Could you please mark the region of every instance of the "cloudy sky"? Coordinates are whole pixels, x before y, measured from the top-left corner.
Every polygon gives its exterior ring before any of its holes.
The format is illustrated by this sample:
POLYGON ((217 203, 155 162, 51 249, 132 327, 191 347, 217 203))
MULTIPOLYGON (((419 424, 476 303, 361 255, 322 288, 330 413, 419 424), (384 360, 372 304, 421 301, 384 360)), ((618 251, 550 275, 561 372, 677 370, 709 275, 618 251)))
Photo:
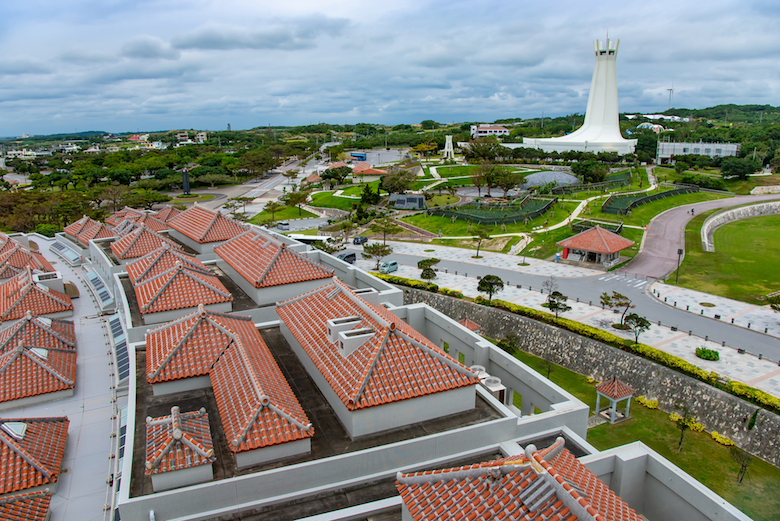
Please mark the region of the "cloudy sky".
POLYGON ((780 105, 780 3, 776 0, 678 0, 630 1, 426 0, 291 0, 285 1, 249 0, 11 0, 0 2, 0 136, 95 130, 114 132, 182 128, 222 130, 230 123, 233 129, 316 123, 417 123, 426 118, 442 122, 491 121, 497 118, 553 116, 584 112, 593 66, 592 40, 609 37, 621 39, 617 65, 621 112, 653 112, 667 109, 669 88, 674 87, 672 106, 701 108, 723 103, 780 105))

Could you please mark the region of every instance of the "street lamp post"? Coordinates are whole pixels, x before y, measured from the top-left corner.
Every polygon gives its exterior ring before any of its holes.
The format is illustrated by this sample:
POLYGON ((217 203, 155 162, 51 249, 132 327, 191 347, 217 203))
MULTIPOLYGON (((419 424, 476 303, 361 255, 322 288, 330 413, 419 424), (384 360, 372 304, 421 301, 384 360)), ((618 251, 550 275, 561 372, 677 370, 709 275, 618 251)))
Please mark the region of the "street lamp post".
POLYGON ((680 264, 682 255, 684 250, 682 248, 678 248, 678 262, 677 267, 675 280, 675 284, 677 284, 678 283, 679 273, 680 264))

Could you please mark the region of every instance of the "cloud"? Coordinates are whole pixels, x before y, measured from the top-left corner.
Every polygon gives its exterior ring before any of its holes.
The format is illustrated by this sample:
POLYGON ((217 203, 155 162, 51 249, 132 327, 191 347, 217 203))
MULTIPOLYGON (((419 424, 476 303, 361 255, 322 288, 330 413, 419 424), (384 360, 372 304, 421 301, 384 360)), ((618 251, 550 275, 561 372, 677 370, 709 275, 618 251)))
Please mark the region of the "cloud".
POLYGON ((180 57, 180 51, 171 47, 168 43, 157 37, 146 35, 141 35, 123 45, 120 55, 128 58, 149 59, 158 59, 175 60, 180 57))
POLYGON ((53 72, 53 68, 49 65, 42 62, 36 59, 12 59, 8 60, 0 60, 0 74, 7 75, 11 75, 34 74, 38 75, 43 74, 48 74, 53 72))

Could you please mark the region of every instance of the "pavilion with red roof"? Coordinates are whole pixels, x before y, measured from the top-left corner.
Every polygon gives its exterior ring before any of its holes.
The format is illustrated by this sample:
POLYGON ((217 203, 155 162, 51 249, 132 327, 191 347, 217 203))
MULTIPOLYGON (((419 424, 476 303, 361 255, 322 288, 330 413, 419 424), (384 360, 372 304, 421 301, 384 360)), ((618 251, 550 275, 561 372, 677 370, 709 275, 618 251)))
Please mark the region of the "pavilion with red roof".
POLYGON ((596 409, 595 414, 602 414, 600 407, 600 399, 603 397, 609 400, 611 406, 604 408, 605 416, 608 409, 609 411, 609 421, 614 424, 617 421, 621 421, 629 417, 630 400, 635 392, 634 389, 616 378, 612 378, 596 386, 597 396, 596 409), (620 413, 617 409, 618 403, 626 399, 626 404, 624 413, 620 413))
POLYGON ((597 263, 608 267, 618 262, 619 252, 633 246, 635 243, 599 226, 596 226, 555 244, 563 249, 562 258, 571 260, 597 263))

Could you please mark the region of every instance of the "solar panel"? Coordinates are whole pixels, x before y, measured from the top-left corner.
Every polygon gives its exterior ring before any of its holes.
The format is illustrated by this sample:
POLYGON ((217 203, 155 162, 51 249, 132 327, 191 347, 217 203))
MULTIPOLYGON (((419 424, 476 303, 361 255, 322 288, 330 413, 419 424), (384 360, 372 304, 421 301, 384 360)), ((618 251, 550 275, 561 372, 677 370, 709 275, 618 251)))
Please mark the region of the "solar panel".
POLYGON ((104 308, 109 307, 114 303, 113 297, 111 295, 100 277, 96 273, 88 271, 87 273, 87 277, 95 295, 99 298, 104 308))
POLYGON ((68 248, 60 242, 55 242, 50 245, 49 249, 54 253, 67 262, 70 266, 75 266, 81 263, 82 260, 80 255, 74 251, 68 248))
POLYGON ((121 320, 118 318, 112 318, 109 322, 113 339, 115 344, 124 339, 125 335, 121 324, 121 320))
POLYGON ((129 377, 130 371, 130 362, 127 348, 127 344, 125 340, 122 340, 114 346, 119 380, 121 382, 129 377))

